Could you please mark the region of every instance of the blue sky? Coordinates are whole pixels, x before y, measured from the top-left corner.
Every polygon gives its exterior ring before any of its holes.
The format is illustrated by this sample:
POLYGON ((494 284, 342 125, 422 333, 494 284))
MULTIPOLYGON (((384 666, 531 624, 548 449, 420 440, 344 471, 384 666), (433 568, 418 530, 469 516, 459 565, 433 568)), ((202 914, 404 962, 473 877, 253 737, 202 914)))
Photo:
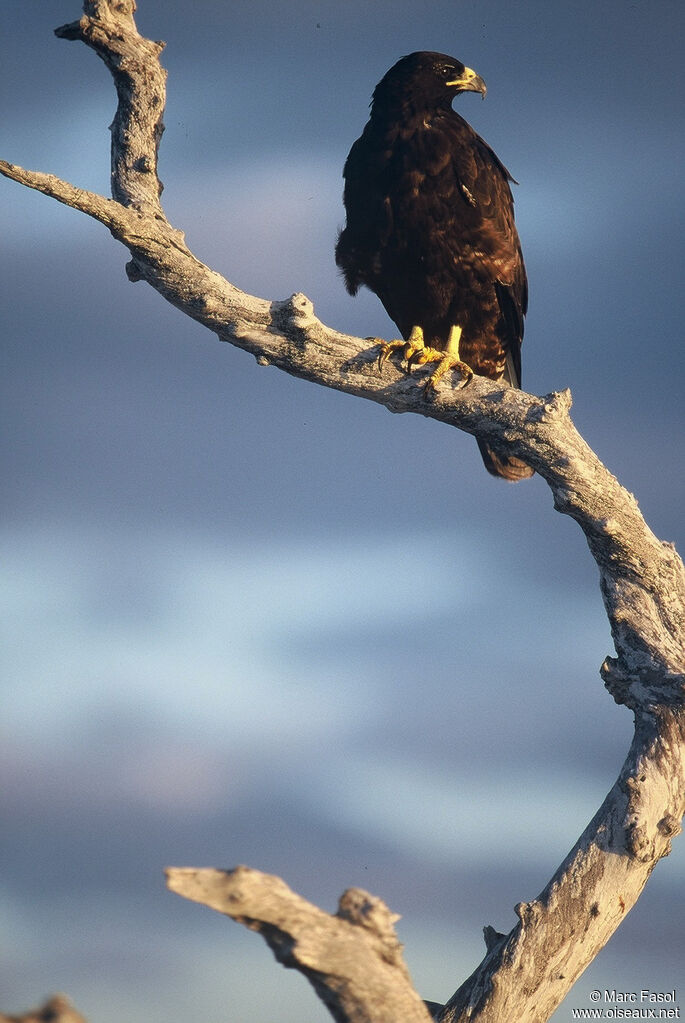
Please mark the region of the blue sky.
MULTIPOLYGON (((536 896, 610 788, 628 747, 632 720, 604 691, 597 670, 612 647, 592 561, 576 524, 554 513, 549 492, 539 478, 511 488, 487 477, 471 437, 260 368, 124 276, 125 253, 97 223, 3 180, 3 525, 3 762, 2 1010, 19 1011, 54 990, 66 990, 94 1022, 179 1018, 328 1020, 304 981, 277 966, 254 934, 163 891, 164 865, 249 865, 273 872, 331 911, 346 886, 366 886, 403 915, 398 930, 422 995, 444 1001, 483 956, 481 927, 513 927, 513 904, 536 896)), ((325 322, 354 334, 393 337, 393 328, 373 295, 346 296, 331 254, 343 214, 341 164, 365 121, 373 85, 399 56, 415 49, 443 49, 476 69, 489 85, 486 103, 465 95, 458 108, 493 146, 519 182, 515 205, 532 291, 523 355, 524 385, 537 394, 571 386, 575 421, 590 444, 638 499, 652 530, 684 550, 682 420, 682 8, 677 3, 399 3, 204 4, 139 0, 140 31, 167 41, 168 101, 160 166, 166 211, 199 257, 254 294, 276 299, 304 290, 325 322)), ((114 93, 105 69, 85 47, 56 40, 51 29, 80 15, 76 0, 28 0, 2 6, 2 157, 106 193, 114 93)), ((556 1015, 587 1005, 592 987, 684 989, 685 852, 678 839, 632 913, 556 1015)))

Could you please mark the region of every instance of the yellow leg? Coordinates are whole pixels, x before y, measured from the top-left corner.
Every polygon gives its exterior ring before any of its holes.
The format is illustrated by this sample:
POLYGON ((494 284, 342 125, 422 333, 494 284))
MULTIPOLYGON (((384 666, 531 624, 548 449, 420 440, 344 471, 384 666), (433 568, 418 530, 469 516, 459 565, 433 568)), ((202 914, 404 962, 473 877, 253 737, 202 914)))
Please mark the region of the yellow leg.
POLYGON ((462 376, 465 384, 471 380, 474 374, 472 369, 460 359, 460 341, 462 333, 462 326, 456 325, 451 326, 445 350, 439 350, 425 345, 423 330, 419 325, 413 326, 407 341, 399 340, 387 342, 381 340, 378 367, 380 372, 385 361, 396 351, 401 351, 403 357, 406 361, 409 372, 415 366, 421 366, 431 362, 439 364, 428 379, 425 386, 428 393, 435 392, 440 379, 451 369, 458 369, 462 376))
POLYGON ((462 332, 462 328, 458 325, 453 325, 450 329, 447 345, 444 352, 427 346, 411 357, 410 364, 423 365, 429 362, 437 362, 438 364, 426 383, 426 391, 434 393, 437 389, 436 385, 445 373, 452 369, 458 369, 464 379, 464 384, 468 383, 472 378, 474 374, 472 369, 460 359, 459 346, 462 332))
POLYGON ((413 360, 416 354, 424 350, 425 346, 424 341, 423 330, 419 325, 413 326, 407 341, 402 340, 398 340, 387 342, 383 341, 379 342, 380 346, 380 351, 378 359, 378 367, 380 372, 384 363, 394 351, 401 350, 403 358, 409 363, 413 360))

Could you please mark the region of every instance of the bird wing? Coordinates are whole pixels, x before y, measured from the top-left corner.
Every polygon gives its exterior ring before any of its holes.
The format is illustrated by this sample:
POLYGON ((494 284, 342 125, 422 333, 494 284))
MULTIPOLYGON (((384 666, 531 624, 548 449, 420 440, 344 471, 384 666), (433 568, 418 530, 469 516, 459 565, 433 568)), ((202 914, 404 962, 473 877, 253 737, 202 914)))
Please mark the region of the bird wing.
POLYGON ((460 219, 469 228, 464 234, 469 238, 468 251, 454 256, 468 259, 480 273, 486 274, 494 285, 502 316, 507 326, 510 358, 505 375, 512 385, 520 387, 521 373, 520 348, 524 330, 524 316, 527 310, 528 296, 527 281, 520 243, 514 220, 514 206, 510 183, 515 181, 489 145, 474 132, 464 120, 454 113, 454 118, 446 127, 451 141, 452 167, 457 183, 454 203, 461 202, 460 219))
POLYGON ((344 167, 344 201, 347 217, 345 229, 340 233, 336 249, 336 263, 343 271, 348 291, 354 295, 361 284, 372 285, 372 281, 381 271, 379 255, 392 231, 393 213, 391 201, 382 183, 387 170, 388 154, 381 149, 372 135, 370 122, 360 137, 352 146, 344 167))

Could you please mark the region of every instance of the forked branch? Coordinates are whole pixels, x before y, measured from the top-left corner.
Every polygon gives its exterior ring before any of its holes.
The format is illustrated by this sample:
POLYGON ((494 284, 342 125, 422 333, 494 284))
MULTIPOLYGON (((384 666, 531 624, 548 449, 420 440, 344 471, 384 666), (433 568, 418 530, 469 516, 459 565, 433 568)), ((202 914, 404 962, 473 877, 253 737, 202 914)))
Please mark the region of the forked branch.
POLYGON ((167 871, 168 886, 173 891, 225 914, 262 934, 278 961, 287 967, 294 967, 305 975, 338 1022, 372 1019, 377 1023, 429 1023, 430 1018, 426 1008, 411 984, 393 924, 397 919, 379 899, 358 888, 350 889, 342 895, 336 915, 329 915, 291 891, 281 879, 243 867, 228 871, 211 869, 171 868, 167 871), (368 1016, 369 1005, 375 1006, 373 1017, 368 1016))
MULTIPOLYGON (((464 390, 452 387, 447 376, 430 401, 424 392, 422 370, 408 376, 389 364, 379 375, 376 350, 366 341, 328 328, 315 317, 311 302, 301 294, 281 302, 246 295, 196 258, 163 213, 157 164, 164 105, 165 73, 158 64, 162 45, 143 39, 135 29, 133 0, 85 0, 83 18, 56 31, 61 38, 84 41, 105 61, 116 83, 118 106, 112 133, 112 200, 80 189, 56 177, 0 162, 1 173, 97 219, 129 250, 128 278, 146 281, 168 301, 223 339, 253 354, 261 364, 380 403, 395 412, 414 412, 506 445, 549 483, 557 510, 572 516, 582 528, 600 571, 600 585, 617 653, 601 666, 605 684, 617 702, 635 711, 635 737, 618 779, 592 821, 538 899, 517 906, 519 923, 508 936, 488 932, 486 959, 444 1007, 432 1007, 442 1021, 524 1019, 533 1023, 547 1019, 635 902, 658 859, 667 854, 685 809, 685 638, 685 571, 675 549, 653 537, 634 499, 604 467, 572 425, 568 391, 539 398, 476 377, 464 390)), ((409 983, 386 907, 358 889, 346 894, 335 917, 306 904, 280 881, 249 871, 199 871, 187 868, 170 873, 170 885, 180 893, 225 912, 263 934, 282 962, 303 971, 339 1021, 426 1020, 425 1009, 409 983)))

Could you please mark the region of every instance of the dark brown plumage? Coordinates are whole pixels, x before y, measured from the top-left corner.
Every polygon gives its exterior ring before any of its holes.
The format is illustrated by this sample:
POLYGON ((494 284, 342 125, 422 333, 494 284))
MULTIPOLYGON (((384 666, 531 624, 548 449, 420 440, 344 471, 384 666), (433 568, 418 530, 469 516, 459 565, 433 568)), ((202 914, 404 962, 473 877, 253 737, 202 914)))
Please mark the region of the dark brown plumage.
MULTIPOLYGON (((527 280, 515 223, 509 173, 493 151, 451 107, 454 96, 463 91, 487 92, 482 79, 456 59, 438 52, 416 52, 400 59, 374 90, 369 122, 349 153, 344 169, 347 222, 337 241, 336 260, 351 295, 366 284, 380 299, 405 341, 384 346, 383 358, 399 346, 411 363, 439 362, 436 378, 451 366, 466 363, 475 373, 519 387, 521 378, 520 352, 527 301, 527 280)), ((485 464, 493 474, 515 481, 533 474, 523 462, 478 441, 485 464)))

